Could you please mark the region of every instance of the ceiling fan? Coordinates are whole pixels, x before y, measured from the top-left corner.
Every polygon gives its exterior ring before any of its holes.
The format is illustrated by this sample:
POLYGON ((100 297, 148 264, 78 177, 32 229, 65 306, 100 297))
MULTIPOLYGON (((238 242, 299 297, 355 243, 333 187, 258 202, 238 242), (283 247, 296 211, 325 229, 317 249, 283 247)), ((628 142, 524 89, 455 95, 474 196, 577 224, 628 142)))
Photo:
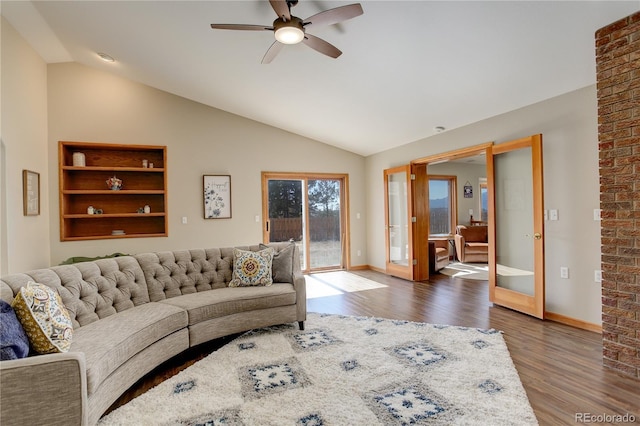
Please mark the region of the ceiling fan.
POLYGON ((268 0, 278 17, 273 22, 271 26, 235 24, 211 24, 211 28, 215 29, 261 31, 273 31, 276 39, 267 51, 262 60, 263 65, 271 62, 286 44, 296 44, 301 42, 319 52, 333 58, 338 57, 343 53, 333 45, 322 39, 307 33, 306 28, 332 25, 356 17, 363 14, 362 6, 358 3, 343 6, 323 11, 303 20, 291 14, 291 7, 297 4, 299 0, 268 0))

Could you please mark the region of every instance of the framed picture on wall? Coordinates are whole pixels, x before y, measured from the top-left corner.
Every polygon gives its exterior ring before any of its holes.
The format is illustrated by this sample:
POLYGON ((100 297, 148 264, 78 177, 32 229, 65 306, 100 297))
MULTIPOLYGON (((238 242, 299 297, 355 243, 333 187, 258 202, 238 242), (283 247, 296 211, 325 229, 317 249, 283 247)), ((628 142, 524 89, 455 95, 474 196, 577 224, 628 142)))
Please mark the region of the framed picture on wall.
POLYGON ((230 175, 203 175, 203 191, 204 219, 222 219, 231 218, 231 186, 230 175))
POLYGON ((39 173, 27 170, 23 170, 23 214, 26 216, 35 216, 40 214, 40 184, 39 173))

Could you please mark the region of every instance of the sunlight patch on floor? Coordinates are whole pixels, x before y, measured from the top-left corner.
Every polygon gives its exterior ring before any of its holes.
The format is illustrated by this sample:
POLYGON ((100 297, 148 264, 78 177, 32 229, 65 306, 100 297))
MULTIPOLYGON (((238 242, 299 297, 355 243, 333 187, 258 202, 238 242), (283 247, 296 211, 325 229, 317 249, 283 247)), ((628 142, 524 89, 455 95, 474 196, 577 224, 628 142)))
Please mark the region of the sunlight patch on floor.
MULTIPOLYGON (((488 280, 488 264, 455 262, 450 264, 440 271, 442 273, 454 277, 481 280, 488 280)), ((533 275, 532 271, 523 270, 516 268, 509 267, 504 265, 498 264, 497 267, 497 275, 502 276, 524 276, 533 275)))
POLYGON ((341 294, 387 287, 386 285, 377 282, 345 271, 335 271, 331 272, 317 273, 304 276, 306 279, 306 285, 307 299, 337 295, 341 294))

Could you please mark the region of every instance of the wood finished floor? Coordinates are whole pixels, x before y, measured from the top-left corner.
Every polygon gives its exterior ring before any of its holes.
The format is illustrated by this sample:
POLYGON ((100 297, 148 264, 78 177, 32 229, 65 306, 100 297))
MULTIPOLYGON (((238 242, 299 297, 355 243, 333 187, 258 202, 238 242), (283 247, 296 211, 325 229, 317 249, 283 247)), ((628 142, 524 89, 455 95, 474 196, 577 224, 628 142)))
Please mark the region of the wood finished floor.
MULTIPOLYGON (((542 321, 488 303, 488 286, 486 282, 453 278, 438 274, 428 282, 410 282, 373 271, 358 271, 353 273, 337 272, 311 275, 307 281, 309 296, 307 305, 308 311, 361 316, 367 316, 502 330, 513 360, 540 425, 562 425, 579 424, 575 413, 588 413, 592 415, 630 415, 635 417, 635 424, 640 424, 640 381, 615 374, 602 367, 602 347, 600 334, 548 321, 542 321)), ((194 348, 159 367, 139 382, 116 403, 113 408, 126 402, 187 367, 230 340, 227 338, 194 348)))

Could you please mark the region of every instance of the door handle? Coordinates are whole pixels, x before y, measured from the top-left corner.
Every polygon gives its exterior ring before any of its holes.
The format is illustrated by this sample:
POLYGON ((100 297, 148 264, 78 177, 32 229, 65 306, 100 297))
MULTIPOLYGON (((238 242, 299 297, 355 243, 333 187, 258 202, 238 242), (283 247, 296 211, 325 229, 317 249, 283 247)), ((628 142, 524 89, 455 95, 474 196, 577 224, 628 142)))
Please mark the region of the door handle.
POLYGON ((533 236, 528 234, 525 234, 526 237, 531 237, 536 240, 540 240, 542 238, 542 234, 540 233, 534 233, 533 236))

